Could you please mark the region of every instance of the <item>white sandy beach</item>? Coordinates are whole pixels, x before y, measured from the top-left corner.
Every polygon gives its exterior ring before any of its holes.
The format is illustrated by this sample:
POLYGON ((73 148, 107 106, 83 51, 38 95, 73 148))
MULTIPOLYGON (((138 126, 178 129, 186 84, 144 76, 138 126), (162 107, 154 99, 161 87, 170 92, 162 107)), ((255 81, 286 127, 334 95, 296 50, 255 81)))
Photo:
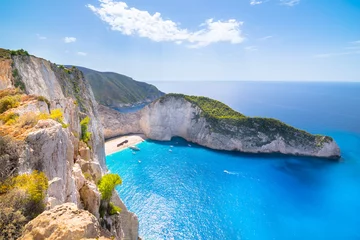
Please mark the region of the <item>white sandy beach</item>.
POLYGON ((110 139, 105 142, 105 151, 106 155, 121 151, 129 147, 137 144, 146 140, 146 139, 145 135, 141 134, 130 134, 132 135, 127 135, 115 138, 110 139), (126 140, 128 140, 129 141, 121 146, 117 147, 117 145, 126 140))

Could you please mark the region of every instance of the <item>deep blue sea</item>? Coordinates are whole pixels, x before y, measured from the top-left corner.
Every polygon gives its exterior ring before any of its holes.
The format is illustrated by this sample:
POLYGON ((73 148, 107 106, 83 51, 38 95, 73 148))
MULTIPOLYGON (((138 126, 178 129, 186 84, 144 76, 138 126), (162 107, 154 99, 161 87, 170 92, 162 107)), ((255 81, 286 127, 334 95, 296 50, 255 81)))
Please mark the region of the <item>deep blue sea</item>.
POLYGON ((287 157, 279 155, 253 155, 215 151, 191 144, 191 148, 183 139, 176 138, 169 142, 146 141, 138 145, 141 151, 134 154, 129 149, 107 156, 107 164, 111 172, 120 173, 124 183, 116 189, 130 210, 138 215, 140 222, 140 236, 144 239, 184 239, 225 240, 229 239, 258 240, 274 239, 279 240, 303 240, 322 239, 352 240, 360 239, 360 83, 293 83, 271 82, 236 82, 162 83, 153 83, 163 92, 178 92, 196 95, 203 95, 222 101, 236 110, 250 116, 274 117, 294 126, 315 133, 331 135, 338 143, 342 151, 342 158, 340 162, 321 159, 294 157, 287 157))

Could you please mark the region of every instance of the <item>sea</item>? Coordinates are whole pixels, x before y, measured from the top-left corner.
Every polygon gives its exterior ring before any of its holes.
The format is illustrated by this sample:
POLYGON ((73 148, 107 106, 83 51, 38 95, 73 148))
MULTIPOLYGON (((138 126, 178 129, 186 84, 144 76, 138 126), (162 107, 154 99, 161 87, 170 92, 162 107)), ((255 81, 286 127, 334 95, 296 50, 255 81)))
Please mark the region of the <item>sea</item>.
POLYGON ((278 155, 259 155, 210 150, 176 137, 169 142, 147 141, 137 145, 142 150, 134 154, 130 148, 107 156, 107 166, 111 172, 120 174, 124 182, 116 189, 129 209, 137 214, 140 223, 139 232, 143 240, 151 239, 258 240, 360 240, 360 83, 274 82, 214 82, 153 82, 161 91, 205 96, 219 100, 245 115, 277 118, 289 124, 315 134, 325 134, 333 137, 340 147, 342 158, 338 161, 323 159, 278 155))

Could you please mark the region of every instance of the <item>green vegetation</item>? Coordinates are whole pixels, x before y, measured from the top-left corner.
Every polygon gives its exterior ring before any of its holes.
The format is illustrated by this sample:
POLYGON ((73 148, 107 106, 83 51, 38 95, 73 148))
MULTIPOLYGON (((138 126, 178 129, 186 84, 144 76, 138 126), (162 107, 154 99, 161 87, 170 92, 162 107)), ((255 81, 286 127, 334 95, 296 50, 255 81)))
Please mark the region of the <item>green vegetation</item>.
POLYGON ((58 65, 58 69, 59 68, 63 70, 68 74, 71 74, 73 69, 73 68, 70 69, 65 67, 64 65, 58 65))
POLYGON ((122 184, 122 180, 118 174, 107 174, 103 176, 99 182, 98 185, 99 190, 102 196, 102 200, 104 200, 109 201, 112 195, 112 193, 116 186, 122 184))
POLYGON ((0 59, 10 59, 11 56, 10 51, 10 50, 0 48, 0 59))
POLYGON ((9 109, 18 107, 20 104, 20 95, 16 94, 17 95, 13 95, 5 96, 0 98, 0 114, 3 113, 9 109))
POLYGON ((42 101, 46 103, 49 109, 50 109, 51 104, 50 103, 50 102, 46 97, 42 96, 38 96, 37 99, 38 101, 42 101))
POLYGON ((108 213, 109 215, 113 215, 117 214, 121 212, 121 208, 115 205, 111 202, 110 201, 108 209, 108 213))
POLYGON ((26 51, 22 49, 18 49, 20 50, 10 50, 10 54, 13 56, 29 56, 29 53, 26 51))
POLYGON ((115 73, 105 72, 99 72, 89 69, 81 67, 76 67, 83 72, 84 76, 89 82, 91 86, 96 100, 101 104, 107 106, 113 107, 117 107, 124 104, 133 104, 145 102, 154 100, 164 95, 165 94, 158 90, 155 86, 142 82, 138 82, 127 76, 115 73))
POLYGON ((89 141, 91 140, 91 134, 92 133, 88 132, 88 124, 90 123, 90 119, 87 115, 83 120, 82 119, 80 123, 81 127, 81 140, 87 144, 89 145, 89 141))
POLYGON ((113 215, 119 213, 121 210, 121 208, 115 205, 111 202, 110 201, 113 192, 116 186, 122 184, 122 180, 118 174, 105 174, 101 179, 98 184, 98 188, 101 194, 101 202, 100 206, 99 211, 101 217, 104 217, 105 213, 109 214, 107 215, 113 215))
POLYGON ((13 68, 12 75, 14 79, 14 86, 17 88, 22 89, 20 90, 25 91, 25 85, 22 80, 20 75, 19 74, 17 69, 15 68, 14 70, 13 68))
POLYGON ((26 223, 34 218, 42 212, 45 208, 44 200, 48 186, 48 180, 44 173, 35 171, 30 174, 24 174, 8 178, 0 183, 0 235, 6 239, 16 239, 22 234, 22 230, 26 223))
POLYGON ((15 124, 19 117, 19 114, 13 112, 9 112, 3 115, 0 115, 0 122, 1 120, 4 124, 9 125, 15 124))
POLYGON ((261 146, 269 143, 275 139, 280 135, 288 144, 293 145, 302 144, 307 145, 309 144, 317 146, 322 146, 323 143, 332 141, 331 137, 326 137, 317 135, 313 135, 303 130, 297 129, 278 120, 270 118, 252 117, 248 117, 232 109, 227 105, 215 100, 206 97, 190 96, 179 94, 168 94, 158 100, 163 102, 170 98, 182 98, 201 109, 201 116, 193 116, 196 121, 201 117, 205 117, 209 125, 208 127, 211 131, 225 134, 230 136, 241 135, 242 138, 251 137, 254 144, 261 146), (263 133, 268 137, 268 141, 264 142, 258 137, 258 133, 263 133), (234 131, 233 127, 237 127, 237 131, 234 131))
POLYGON ((68 126, 68 125, 64 123, 64 121, 63 114, 61 109, 54 109, 53 111, 52 109, 50 115, 45 113, 41 113, 38 117, 39 120, 44 119, 52 119, 58 122, 62 125, 63 128, 67 128, 68 126))
MULTIPOLYGON (((0 134, 0 167, 1 165, 0 172, 0 185, 7 179, 8 179, 13 176, 17 169, 18 165, 19 154, 18 149, 18 143, 12 140, 10 137, 6 136, 1 136, 0 134)), ((0 196, 2 192, 0 188, 0 196)))

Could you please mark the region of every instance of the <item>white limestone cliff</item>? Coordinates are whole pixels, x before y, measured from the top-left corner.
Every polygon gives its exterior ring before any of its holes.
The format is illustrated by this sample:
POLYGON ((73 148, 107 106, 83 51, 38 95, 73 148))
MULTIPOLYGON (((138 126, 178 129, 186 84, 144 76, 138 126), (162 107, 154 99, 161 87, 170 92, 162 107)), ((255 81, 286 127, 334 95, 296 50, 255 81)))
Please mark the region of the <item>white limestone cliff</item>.
MULTIPOLYGON (((49 180, 49 186, 46 197, 47 209, 52 209, 62 204, 73 203, 80 209, 88 210, 100 224, 101 220, 99 214, 100 200, 101 196, 97 188, 96 183, 107 170, 105 163, 104 138, 102 128, 97 109, 97 105, 90 87, 80 71, 72 68, 71 72, 67 72, 57 66, 45 60, 32 56, 12 56, 11 61, 6 60, 6 67, 11 69, 0 75, 1 79, 0 90, 10 87, 14 87, 14 79, 8 72, 16 70, 19 79, 24 86, 26 94, 45 97, 49 102, 38 100, 33 100, 11 110, 21 116, 34 114, 47 113, 55 109, 62 109, 65 127, 56 121, 49 119, 38 121, 35 126, 25 132, 26 136, 19 148, 22 152, 19 161, 18 172, 23 173, 38 170, 44 172, 49 180), (91 134, 91 138, 88 146, 79 140, 81 133, 80 120, 87 116, 91 118, 88 129, 91 134)), ((113 233, 116 238, 138 240, 138 221, 136 215, 128 211, 122 203, 123 213, 111 216, 105 225, 106 231, 113 233)), ((5 62, 0 59, 1 65, 5 62)))
POLYGON ((284 154, 330 158, 340 158, 340 150, 335 141, 328 137, 315 136, 300 130, 295 129, 284 124, 277 125, 278 121, 272 128, 271 124, 276 120, 258 119, 253 119, 249 118, 245 125, 235 124, 230 121, 222 120, 212 121, 205 117, 202 109, 182 96, 172 95, 168 95, 155 101, 138 112, 124 114, 103 106, 99 107, 101 117, 106 138, 114 137, 116 134, 120 135, 134 133, 143 133, 149 138, 154 140, 167 141, 176 136, 181 137, 187 140, 209 148, 221 150, 236 151, 251 153, 280 153, 284 154), (282 126, 286 126, 289 131, 283 131, 282 126))

